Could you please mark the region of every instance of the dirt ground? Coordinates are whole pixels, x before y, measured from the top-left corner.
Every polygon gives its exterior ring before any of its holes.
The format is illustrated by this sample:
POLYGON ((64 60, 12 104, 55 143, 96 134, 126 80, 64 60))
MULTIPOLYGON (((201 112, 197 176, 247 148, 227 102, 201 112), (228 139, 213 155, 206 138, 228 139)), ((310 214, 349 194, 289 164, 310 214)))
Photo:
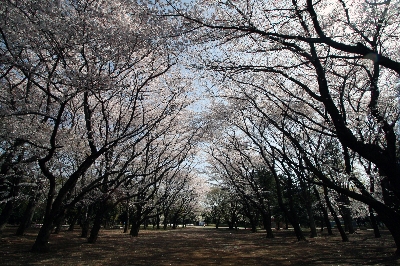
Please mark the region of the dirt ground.
POLYGON ((289 230, 274 231, 275 239, 267 239, 265 232, 252 233, 247 230, 231 231, 224 229, 220 229, 197 227, 188 227, 183 229, 169 230, 142 230, 137 238, 133 238, 119 230, 102 230, 97 244, 88 244, 85 239, 79 238, 79 230, 52 235, 50 241, 51 252, 43 254, 37 254, 29 252, 35 238, 38 229, 32 229, 23 237, 14 236, 14 228, 8 228, 2 235, 0 241, 0 265, 146 265, 400 265, 400 259, 393 256, 395 249, 394 243, 387 231, 382 231, 382 238, 374 239, 372 231, 360 230, 355 234, 349 236, 350 242, 342 243, 339 234, 330 237, 324 235, 311 239, 306 242, 297 242, 293 233, 289 230))

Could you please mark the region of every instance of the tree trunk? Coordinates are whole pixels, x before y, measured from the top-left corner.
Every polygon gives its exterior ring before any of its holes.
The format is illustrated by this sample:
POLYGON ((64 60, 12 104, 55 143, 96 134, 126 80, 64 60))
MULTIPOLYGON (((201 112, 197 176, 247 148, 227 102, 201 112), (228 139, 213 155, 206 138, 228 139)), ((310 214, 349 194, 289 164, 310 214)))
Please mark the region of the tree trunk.
POLYGON ((60 230, 61 232, 62 225, 64 221, 65 213, 66 212, 65 209, 61 211, 61 212, 55 220, 54 225, 55 223, 55 228, 53 233, 55 234, 59 234, 60 230))
POLYGON ((24 215, 19 226, 17 230, 16 235, 23 236, 27 228, 31 225, 32 220, 37 204, 37 200, 36 196, 35 196, 30 199, 28 204, 24 213, 24 215))
POLYGON ((351 234, 354 234, 355 232, 353 224, 353 220, 352 218, 350 209, 346 206, 349 206, 350 205, 350 201, 348 197, 348 196, 341 194, 340 196, 340 200, 342 203, 342 205, 340 205, 340 209, 344 222, 345 227, 345 231, 348 231, 350 235, 351 234))
POLYGON ((126 203, 126 220, 124 226, 124 233, 127 233, 130 225, 130 215, 129 202, 129 198, 126 203))
POLYGON ((309 186, 301 177, 300 180, 300 184, 302 191, 303 196, 305 200, 306 209, 309 222, 310 232, 310 237, 312 238, 317 237, 317 232, 315 220, 314 215, 312 208, 312 204, 310 195, 309 186))
POLYGON ((78 207, 77 212, 72 218, 69 222, 68 232, 69 231, 73 231, 77 222, 78 219, 81 214, 81 207, 78 207))
POLYGON ((61 206, 61 200, 60 198, 55 205, 54 199, 56 191, 55 189, 56 187, 55 178, 53 177, 49 179, 50 186, 47 197, 47 201, 45 215, 43 220, 43 224, 39 231, 34 244, 32 247, 31 251, 40 253, 44 252, 48 252, 49 250, 48 244, 51 232, 54 227, 54 221, 58 215, 59 210, 61 206))
POLYGON ((317 231, 314 217, 311 204, 312 203, 308 202, 306 204, 307 213, 308 215, 310 228, 311 232, 310 237, 312 238, 317 237, 317 231))
POLYGON ((329 218, 328 212, 327 212, 326 208, 323 203, 319 193, 316 187, 314 185, 314 194, 315 194, 317 198, 319 203, 320 209, 322 211, 323 215, 323 221, 321 221, 321 223, 325 222, 327 228, 328 234, 329 235, 333 235, 332 228, 329 218))
POLYGON ((374 231, 375 238, 380 238, 381 236, 378 225, 373 212, 373 208, 370 206, 369 205, 369 210, 371 225, 374 231))
POLYGON ((133 218, 132 225, 130 232, 130 235, 134 237, 137 237, 139 233, 141 223, 142 213, 142 206, 141 204, 137 204, 136 207, 136 211, 133 218))
POLYGON ((97 241, 99 232, 101 228, 101 225, 103 221, 104 214, 101 212, 97 212, 94 220, 92 228, 90 231, 90 235, 88 239, 88 243, 94 243, 97 241))
POLYGON ((81 238, 87 238, 89 234, 90 224, 90 219, 88 218, 86 218, 83 223, 82 225, 81 238))
POLYGON ((294 207, 293 196, 291 186, 292 188, 292 180, 290 176, 288 178, 288 192, 289 210, 290 210, 287 214, 287 216, 294 229, 298 241, 304 241, 306 240, 300 226, 295 208, 294 207))
POLYGON ((379 210, 375 209, 375 210, 378 214, 380 218, 386 226, 392 235, 396 245, 397 251, 396 249, 395 255, 400 256, 400 215, 396 213, 390 209, 391 210, 379 210))
POLYGON ((138 237, 140 229, 140 221, 133 221, 132 224, 132 226, 130 231, 130 235, 133 237, 138 237))
POLYGON ((43 224, 37 236, 34 244, 32 248, 32 252, 40 252, 40 253, 49 251, 48 242, 52 229, 54 228, 53 223, 53 218, 52 220, 50 216, 45 217, 44 221, 43 219, 43 224))
POLYGON ((167 228, 168 222, 167 217, 164 217, 163 224, 163 229, 166 230, 167 228))
POLYGON ((271 226, 272 226, 271 217, 270 213, 268 212, 263 211, 262 214, 263 224, 265 229, 267 233, 266 239, 267 238, 274 238, 273 232, 271 226))
POLYGON ((22 175, 21 171, 17 171, 17 176, 13 178, 12 179, 13 183, 10 192, 10 197, 11 197, 7 202, 5 206, 0 215, 0 233, 3 231, 12 213, 15 201, 15 198, 18 196, 20 188, 20 183, 22 178, 18 175, 20 174, 22 175))
POLYGON ((332 206, 328 195, 328 190, 326 186, 324 184, 324 195, 326 203, 335 221, 337 227, 340 233, 343 242, 348 242, 349 240, 345 232, 342 227, 339 219, 336 213, 336 212, 332 206))
POLYGON ((87 209, 87 210, 82 221, 81 227, 82 227, 81 237, 83 238, 87 238, 88 236, 89 231, 90 227, 90 222, 91 218, 90 218, 92 211, 92 205, 90 205, 87 209))
POLYGON ((0 218, 0 233, 2 232, 7 224, 8 221, 12 213, 14 204, 14 200, 9 200, 6 204, 4 208, 1 213, 0 218))
POLYGON ((251 232, 256 233, 257 231, 257 224, 253 216, 251 215, 250 214, 249 219, 251 227, 251 232))

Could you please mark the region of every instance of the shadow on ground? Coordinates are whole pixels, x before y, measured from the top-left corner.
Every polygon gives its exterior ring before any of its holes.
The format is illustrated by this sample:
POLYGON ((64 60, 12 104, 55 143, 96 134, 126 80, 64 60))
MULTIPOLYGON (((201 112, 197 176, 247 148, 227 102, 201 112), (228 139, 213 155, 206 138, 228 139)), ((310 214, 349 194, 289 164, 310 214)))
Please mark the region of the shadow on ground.
POLYGON ((199 227, 189 227, 184 229, 168 230, 147 230, 141 231, 139 237, 133 238, 119 230, 103 230, 96 244, 88 244, 85 239, 79 238, 79 232, 63 232, 57 235, 52 235, 50 242, 51 252, 43 254, 36 254, 29 251, 35 239, 37 231, 33 229, 22 237, 14 236, 11 227, 2 234, 0 241, 0 265, 146 265, 400 265, 400 259, 392 255, 395 250, 394 242, 388 232, 383 231, 381 239, 376 239, 371 231, 361 230, 356 234, 349 236, 350 242, 342 243, 339 235, 333 236, 322 236, 310 239, 306 242, 297 242, 292 231, 285 230, 275 231, 275 239, 267 239, 265 232, 252 233, 247 230, 231 231, 224 229, 219 230, 199 227))

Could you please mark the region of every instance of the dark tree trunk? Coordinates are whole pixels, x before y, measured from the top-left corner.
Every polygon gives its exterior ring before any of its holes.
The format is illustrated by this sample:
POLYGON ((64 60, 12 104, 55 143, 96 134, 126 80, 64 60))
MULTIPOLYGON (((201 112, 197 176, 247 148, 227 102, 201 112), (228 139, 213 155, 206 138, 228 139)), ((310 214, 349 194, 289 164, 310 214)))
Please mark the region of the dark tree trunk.
POLYGON ((91 204, 87 209, 83 218, 82 221, 81 227, 82 227, 81 237, 83 238, 87 238, 89 233, 91 219, 92 211, 93 206, 91 204))
POLYGON ((233 230, 234 229, 234 225, 232 221, 230 221, 229 220, 228 225, 229 230, 233 230))
POLYGON ((77 222, 78 219, 81 214, 81 208, 80 206, 77 210, 77 212, 72 218, 69 222, 68 232, 69 231, 73 231, 77 222))
POLYGON ((81 234, 81 238, 87 238, 89 234, 90 224, 90 219, 88 218, 86 218, 83 223, 82 226, 81 234))
POLYGON ((95 216, 95 217, 92 228, 90 231, 90 235, 88 239, 88 243, 94 243, 97 241, 99 232, 101 228, 101 225, 103 221, 104 213, 102 212, 97 212, 95 216))
POLYGON ((174 213, 173 218, 172 224, 173 223, 172 229, 176 229, 177 227, 178 216, 179 215, 175 214, 174 213))
POLYGON ((5 206, 0 215, 0 233, 3 231, 8 221, 11 216, 14 206, 15 202, 15 198, 18 196, 20 188, 21 176, 20 178, 19 174, 23 175, 20 171, 16 171, 19 173, 15 173, 19 176, 14 177, 12 180, 13 183, 10 191, 10 195, 11 199, 7 201, 7 202, 5 206))
POLYGON ((343 242, 348 242, 349 240, 345 232, 342 227, 339 219, 336 213, 336 212, 332 206, 328 195, 328 190, 326 186, 324 186, 324 195, 326 203, 335 221, 337 227, 340 233, 343 242))
POLYGON ((130 215, 129 200, 127 200, 126 205, 126 220, 124 226, 124 233, 127 233, 129 229, 130 223, 130 215))
MULTIPOLYGON (((296 216, 292 216, 293 213, 288 211, 283 201, 280 183, 280 181, 277 175, 275 173, 274 176, 276 185, 278 202, 279 205, 281 210, 283 211, 285 215, 286 229, 288 229, 288 226, 287 219, 289 219, 289 221, 292 225, 294 228, 295 233, 298 240, 299 241, 303 240, 304 242, 305 238, 297 221, 296 216)), ((291 198, 291 196, 288 197, 291 198)))
POLYGON ((218 218, 216 221, 216 229, 220 228, 219 227, 220 221, 218 218))
POLYGON ((29 228, 32 222, 32 220, 37 204, 37 198, 39 198, 35 196, 30 199, 28 204, 24 213, 24 215, 19 226, 17 230, 16 235, 23 236, 27 228, 29 228))
POLYGON ((370 205, 369 207, 369 215, 371 223, 371 225, 374 231, 375 238, 380 238, 381 236, 379 228, 373 212, 373 209, 370 205))
POLYGON ((307 212, 309 220, 310 228, 311 232, 310 237, 312 238, 317 237, 317 231, 314 216, 312 209, 311 203, 309 202, 307 202, 306 205, 307 212))
POLYGON ((329 235, 333 235, 331 224, 329 218, 328 212, 327 212, 326 208, 323 203, 319 193, 315 186, 314 187, 314 194, 315 194, 317 198, 319 203, 320 209, 323 215, 323 221, 321 221, 321 223, 325 222, 327 228, 328 234, 329 235))
POLYGON ((264 212, 266 211, 262 212, 262 216, 263 222, 264 227, 267 233, 266 239, 267 238, 274 238, 273 232, 271 227, 272 225, 270 212, 264 212))
POLYGON ((354 234, 355 232, 353 224, 353 220, 352 218, 350 209, 346 206, 349 206, 350 205, 350 201, 348 197, 348 196, 342 194, 341 196, 340 194, 340 200, 342 203, 342 205, 340 205, 340 209, 344 222, 345 227, 345 231, 348 231, 350 235, 351 234, 354 234))
POLYGON ((132 226, 130 231, 130 235, 133 237, 138 237, 140 229, 140 221, 133 221, 132 226))
POLYGON ((61 201, 57 201, 57 206, 52 206, 55 205, 53 201, 55 194, 55 188, 56 184, 55 182, 55 178, 49 179, 50 183, 47 199, 46 210, 45 215, 43 220, 43 224, 39 231, 34 244, 31 251, 34 252, 48 252, 49 250, 48 244, 51 232, 54 227, 54 221, 58 214, 59 208, 61 205, 61 201))
POLYGON ((257 231, 257 225, 256 221, 252 215, 250 215, 249 219, 251 227, 251 232, 256 233, 257 231))
POLYGON ((62 225, 64 221, 65 215, 66 210, 64 208, 64 211, 63 209, 55 220, 54 225, 55 223, 55 228, 53 233, 55 234, 59 234, 60 230, 61 232, 62 225))
POLYGON ((294 229, 298 241, 302 241, 306 240, 300 226, 296 211, 294 207, 293 197, 292 190, 292 180, 290 176, 288 178, 288 192, 289 210, 290 210, 287 214, 287 216, 294 229))
POLYGON ((392 235, 396 245, 397 251, 396 249, 395 255, 400 256, 400 215, 395 213, 390 209, 385 209, 377 210, 375 209, 383 223, 384 223, 392 235))
POLYGON ((49 217, 48 217, 43 220, 43 224, 37 236, 34 244, 32 248, 32 252, 40 252, 40 253, 49 251, 48 242, 51 232, 54 227, 53 225, 53 221, 54 220, 49 217))
POLYGON ((142 205, 138 204, 136 206, 136 211, 134 215, 130 232, 130 235, 134 237, 137 237, 139 233, 141 223, 142 215, 142 205))
POLYGON ((168 222, 167 217, 164 217, 163 224, 163 229, 166 230, 168 225, 168 222))
POLYGON ((312 238, 317 237, 317 232, 315 220, 314 215, 312 208, 311 196, 310 195, 309 187, 305 181, 301 178, 300 179, 300 183, 302 191, 303 196, 305 200, 306 209, 307 211, 307 215, 309 220, 310 232, 310 237, 312 238))
POLYGON ((9 200, 6 204, 4 208, 1 213, 0 218, 0 233, 2 232, 7 224, 8 221, 12 213, 14 204, 14 200, 9 200))
POLYGON ((333 235, 331 223, 330 222, 328 213, 326 208, 322 205, 321 204, 321 208, 323 215, 323 219, 326 225, 328 233, 328 235, 333 235))

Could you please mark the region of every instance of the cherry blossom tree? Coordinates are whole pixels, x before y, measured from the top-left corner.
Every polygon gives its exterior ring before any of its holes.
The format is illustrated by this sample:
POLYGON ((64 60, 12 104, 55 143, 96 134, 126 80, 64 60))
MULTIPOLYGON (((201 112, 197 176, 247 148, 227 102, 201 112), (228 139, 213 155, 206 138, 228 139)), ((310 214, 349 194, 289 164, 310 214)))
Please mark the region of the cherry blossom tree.
POLYGON ((240 108, 240 100, 246 101, 289 143, 301 157, 296 164, 313 173, 316 180, 341 194, 370 205, 378 214, 392 233, 399 252, 400 240, 400 215, 398 211, 400 201, 398 139, 396 128, 398 120, 398 77, 400 70, 397 41, 399 3, 392 1, 377 2, 359 1, 304 1, 261 2, 257 1, 197 1, 197 5, 191 10, 175 8, 167 15, 182 18, 192 30, 189 34, 191 41, 201 43, 192 49, 198 58, 197 67, 215 71, 211 75, 217 85, 212 89, 226 99, 237 99, 235 107, 240 108), (331 179, 327 174, 336 168, 316 155, 324 151, 317 144, 317 133, 332 137, 341 148, 343 167, 339 176, 347 179, 349 186, 331 179), (358 156, 373 164, 379 173, 374 183, 381 185, 382 197, 370 192, 369 185, 362 175, 357 176, 350 159, 358 156))
POLYGON ((74 189, 85 176, 91 178, 91 188, 113 181, 117 183, 122 179, 113 172, 118 161, 151 134, 160 123, 165 120, 164 129, 187 103, 186 85, 175 86, 181 80, 176 74, 173 81, 166 73, 174 68, 175 59, 171 50, 174 44, 164 37, 172 35, 174 28, 162 23, 165 19, 155 15, 149 5, 123 0, 110 2, 84 1, 35 1, 6 1, 1 8, 1 48, 2 60, 1 75, 2 89, 1 114, 3 119, 2 130, 12 144, 19 139, 30 151, 29 158, 35 158, 42 173, 48 181, 47 203, 43 225, 33 247, 33 251, 47 251, 51 231, 63 215, 63 205, 72 199, 74 189))

